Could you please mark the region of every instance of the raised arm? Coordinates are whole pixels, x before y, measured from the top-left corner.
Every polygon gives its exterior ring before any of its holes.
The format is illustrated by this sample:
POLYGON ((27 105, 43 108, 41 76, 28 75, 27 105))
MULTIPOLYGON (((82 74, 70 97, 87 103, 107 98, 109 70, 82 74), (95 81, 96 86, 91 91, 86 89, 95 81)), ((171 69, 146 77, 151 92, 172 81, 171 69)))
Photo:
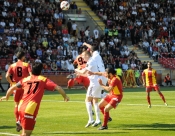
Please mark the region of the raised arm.
POLYGON ((92 47, 92 45, 88 44, 85 42, 84 41, 83 46, 89 47, 87 48, 91 49, 92 47))

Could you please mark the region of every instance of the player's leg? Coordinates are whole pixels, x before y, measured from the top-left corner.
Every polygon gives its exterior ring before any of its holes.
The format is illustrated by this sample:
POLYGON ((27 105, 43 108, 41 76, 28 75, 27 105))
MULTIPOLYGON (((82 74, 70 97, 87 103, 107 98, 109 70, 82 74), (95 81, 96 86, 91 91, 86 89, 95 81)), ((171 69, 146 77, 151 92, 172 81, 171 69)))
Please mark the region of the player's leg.
POLYGON ((36 117, 28 114, 22 113, 24 112, 19 112, 21 120, 22 129, 22 133, 21 136, 30 136, 31 135, 35 125, 36 121, 36 117))
POLYGON ((158 86, 157 85, 154 89, 156 90, 163 101, 166 106, 167 106, 167 104, 164 96, 161 92, 158 86))
POLYGON ((93 99, 92 95, 93 87, 94 86, 89 86, 86 94, 86 100, 85 100, 87 111, 89 118, 87 125, 84 127, 88 127, 94 123, 92 112, 92 106, 91 102, 93 99))
POLYGON ((94 124, 92 125, 95 127, 99 125, 100 123, 101 125, 100 116, 100 111, 98 101, 100 97, 101 99, 101 90, 102 90, 100 85, 95 85, 93 89, 93 94, 92 92, 93 99, 94 111, 95 109, 96 120, 94 124))
POLYGON ((150 97, 150 93, 152 89, 151 87, 146 87, 147 99, 148 104, 148 108, 151 108, 151 102, 150 97))
POLYGON ((32 132, 32 130, 27 130, 23 129, 22 132, 23 133, 19 136, 31 136, 32 132))
POLYGON ((19 115, 18 108, 19 102, 21 99, 23 95, 23 90, 21 89, 17 89, 14 93, 14 97, 15 107, 14 112, 16 120, 16 131, 18 132, 22 129, 20 124, 19 115))
POLYGON ((68 81, 67 88, 70 89, 74 86, 74 79, 69 79, 68 81))

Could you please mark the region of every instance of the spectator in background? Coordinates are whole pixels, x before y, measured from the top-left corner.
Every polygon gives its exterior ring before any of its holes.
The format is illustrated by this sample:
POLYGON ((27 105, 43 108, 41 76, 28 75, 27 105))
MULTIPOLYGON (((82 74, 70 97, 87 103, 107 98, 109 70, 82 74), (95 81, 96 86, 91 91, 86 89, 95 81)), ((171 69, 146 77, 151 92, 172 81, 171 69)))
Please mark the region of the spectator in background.
POLYGON ((71 34, 72 26, 71 19, 69 19, 67 23, 68 33, 71 34))
POLYGON ((8 62, 7 63, 5 66, 5 72, 7 72, 9 68, 9 67, 11 64, 12 63, 8 62))
POLYGON ((125 71, 129 69, 129 67, 126 61, 122 64, 122 69, 125 71))
POLYGON ((165 76, 164 81, 168 87, 169 82, 171 87, 172 85, 172 81, 170 77, 169 73, 165 76))
POLYGON ((35 61, 35 62, 42 63, 42 62, 39 56, 38 56, 36 60, 35 61))
POLYGON ((73 29, 72 35, 75 36, 76 36, 77 24, 76 25, 75 20, 72 25, 72 31, 73 29))
POLYGON ((58 69, 58 68, 56 64, 54 60, 51 64, 51 70, 53 71, 57 71, 58 69))

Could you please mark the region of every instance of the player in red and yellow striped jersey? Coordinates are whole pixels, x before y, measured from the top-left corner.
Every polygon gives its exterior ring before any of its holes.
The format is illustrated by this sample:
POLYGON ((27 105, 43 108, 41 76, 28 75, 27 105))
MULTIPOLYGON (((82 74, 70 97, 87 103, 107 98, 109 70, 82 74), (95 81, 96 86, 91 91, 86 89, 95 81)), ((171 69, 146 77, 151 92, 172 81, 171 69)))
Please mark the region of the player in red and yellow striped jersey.
MULTIPOLYGON (((17 54, 17 59, 19 60, 15 63, 11 64, 6 74, 6 78, 8 82, 9 82, 11 86, 15 84, 21 80, 22 79, 30 75, 28 74, 31 74, 31 69, 30 64, 24 62, 25 60, 25 53, 23 51, 19 51, 17 54), (12 79, 9 77, 12 76, 12 79)), ((14 111, 16 119, 16 126, 17 124, 16 130, 19 132, 21 129, 21 127, 19 127, 20 122, 19 121, 18 105, 20 100, 21 100, 23 93, 23 91, 19 91, 15 90, 14 93, 14 97, 15 107, 14 111)), ((21 88, 18 89, 21 90, 21 88)))
POLYGON ((107 67, 106 72, 98 72, 90 73, 88 74, 93 74, 101 76, 105 76, 109 79, 108 82, 109 86, 107 86, 103 84, 101 79, 99 79, 99 83, 103 88, 104 90, 109 91, 109 94, 104 98, 103 98, 99 104, 99 107, 101 111, 104 116, 103 120, 103 124, 102 125, 99 129, 100 130, 108 129, 107 123, 112 120, 109 115, 109 111, 114 108, 116 108, 116 107, 121 101, 123 97, 123 90, 122 83, 119 77, 117 76, 116 75, 116 71, 112 68, 108 68, 107 67))
POLYGON ((148 104, 148 108, 151 108, 150 93, 154 88, 154 91, 157 91, 160 96, 165 104, 167 106, 164 96, 160 91, 159 87, 157 83, 156 78, 157 74, 155 69, 152 68, 152 63, 150 62, 147 63, 148 68, 144 70, 142 74, 143 86, 146 86, 147 98, 147 99, 149 106, 148 104))
POLYGON ((8 100, 10 95, 14 92, 12 91, 18 88, 23 88, 23 90, 16 90, 19 91, 23 91, 24 93, 21 100, 20 101, 18 111, 19 109, 19 113, 22 127, 23 130, 21 135, 24 136, 30 136, 34 128, 36 121, 36 116, 37 116, 41 101, 42 98, 44 94, 44 90, 48 90, 52 91, 57 90, 63 97, 65 101, 68 101, 69 99, 63 89, 59 86, 58 86, 53 82, 47 78, 40 75, 43 67, 42 63, 39 63, 35 62, 32 66, 32 75, 29 76, 21 80, 15 85, 11 86, 7 92, 6 96, 2 97, 0 100, 4 100, 4 99, 8 100))

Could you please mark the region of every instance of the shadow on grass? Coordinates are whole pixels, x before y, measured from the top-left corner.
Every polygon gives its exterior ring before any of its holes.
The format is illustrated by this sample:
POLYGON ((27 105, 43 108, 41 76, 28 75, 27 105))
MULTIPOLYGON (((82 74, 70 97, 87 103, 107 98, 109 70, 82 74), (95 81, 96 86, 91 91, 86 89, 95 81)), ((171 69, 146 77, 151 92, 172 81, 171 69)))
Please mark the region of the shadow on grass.
POLYGON ((42 133, 45 134, 52 134, 52 135, 56 134, 54 135, 59 134, 75 134, 79 135, 84 134, 90 135, 94 134, 98 135, 105 134, 114 134, 119 133, 117 134, 122 133, 129 133, 127 132, 110 132, 110 130, 99 130, 99 132, 65 132, 67 131, 63 132, 54 132, 42 133))
POLYGON ((11 129, 16 128, 16 126, 0 126, 0 129, 11 129))
POLYGON ((165 124, 159 123, 156 123, 152 124, 132 124, 122 125, 122 127, 125 127, 120 129, 124 130, 160 130, 165 131, 163 130, 168 131, 175 131, 175 124, 165 124))

